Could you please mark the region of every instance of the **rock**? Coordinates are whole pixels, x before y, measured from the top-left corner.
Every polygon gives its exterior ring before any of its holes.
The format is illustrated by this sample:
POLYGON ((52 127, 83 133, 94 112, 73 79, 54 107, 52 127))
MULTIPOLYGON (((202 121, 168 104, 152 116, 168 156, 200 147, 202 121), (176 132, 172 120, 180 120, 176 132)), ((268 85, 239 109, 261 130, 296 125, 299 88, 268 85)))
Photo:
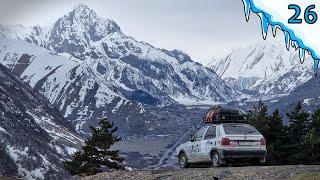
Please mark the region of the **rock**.
POLYGON ((311 166, 297 165, 292 165, 290 166, 263 166, 255 167, 251 166, 245 167, 233 167, 211 168, 193 168, 178 170, 144 170, 128 172, 129 171, 114 171, 114 172, 98 174, 94 176, 82 177, 81 180, 94 180, 129 179, 158 179, 162 180, 181 179, 213 180, 218 179, 229 179, 233 180, 244 179, 249 179, 260 180, 266 179, 270 180, 287 179, 300 174, 310 172, 315 172, 320 173, 320 166, 318 165, 311 166))

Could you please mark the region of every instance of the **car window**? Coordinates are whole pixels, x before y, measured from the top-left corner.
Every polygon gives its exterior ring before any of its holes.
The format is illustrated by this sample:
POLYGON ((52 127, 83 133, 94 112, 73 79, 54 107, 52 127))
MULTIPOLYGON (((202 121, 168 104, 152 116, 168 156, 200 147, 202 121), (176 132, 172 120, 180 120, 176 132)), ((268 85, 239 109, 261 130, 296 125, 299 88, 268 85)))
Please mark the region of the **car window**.
POLYGON ((204 137, 205 140, 210 139, 212 139, 216 137, 216 127, 214 126, 210 126, 207 131, 205 135, 205 139, 204 137))
POLYGON ((202 128, 195 134, 193 139, 196 141, 198 141, 202 140, 205 132, 207 128, 205 127, 206 128, 202 128))
POLYGON ((224 124, 223 126, 224 130, 227 135, 234 135, 245 134, 256 135, 260 135, 260 132, 258 130, 251 126, 246 124, 224 124))

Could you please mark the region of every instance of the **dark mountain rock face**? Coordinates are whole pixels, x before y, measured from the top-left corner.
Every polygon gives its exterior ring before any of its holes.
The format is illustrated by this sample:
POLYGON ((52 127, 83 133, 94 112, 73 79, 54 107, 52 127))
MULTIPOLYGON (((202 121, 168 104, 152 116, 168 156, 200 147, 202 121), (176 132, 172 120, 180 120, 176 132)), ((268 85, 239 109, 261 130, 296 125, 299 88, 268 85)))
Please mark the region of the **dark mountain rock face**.
POLYGON ((18 176, 26 178, 44 178, 55 179, 69 176, 63 169, 62 161, 66 159, 70 158, 70 150, 79 148, 83 142, 67 122, 52 105, 50 105, 44 97, 38 93, 33 91, 29 86, 22 82, 10 72, 4 66, 0 65, 0 118, 0 155, 1 159, 0 164, 0 175, 7 176, 18 176))
MULTIPOLYGON (((147 43, 138 41, 123 34, 120 28, 114 21, 98 17, 96 13, 81 3, 72 11, 59 19, 51 26, 47 28, 38 26, 32 27, 15 26, 7 27, 0 25, 0 62, 35 90, 45 96, 52 105, 56 108, 78 133, 87 136, 89 131, 89 126, 96 126, 99 118, 106 117, 119 127, 118 133, 124 137, 142 137, 173 134, 177 135, 185 132, 186 128, 191 127, 193 120, 184 112, 186 108, 176 109, 177 105, 224 103, 238 99, 241 94, 223 81, 214 71, 195 62, 186 54, 178 50, 169 51, 157 48, 147 43), (162 108, 169 106, 172 114, 162 113, 162 108)), ((50 142, 50 137, 58 138, 56 133, 46 129, 37 133, 44 133, 53 132, 43 137, 50 142)), ((42 113, 35 113, 39 118, 40 126, 47 121, 42 121, 42 113)), ((63 117, 56 117, 52 116, 52 121, 57 119, 63 121, 63 117)), ((171 143, 164 145, 161 149, 166 150, 171 143)), ((195 111, 193 117, 198 117, 199 112, 195 111)), ((12 166, 13 171, 16 166, 12 166)))
POLYGON ((319 108, 320 104, 320 81, 319 77, 314 77, 305 83, 299 86, 293 91, 288 95, 281 98, 276 102, 271 104, 271 110, 273 110, 276 108, 280 109, 283 113, 284 112, 293 110, 296 105, 298 101, 302 101, 304 110, 312 112, 319 108))
MULTIPOLYGON (((140 90, 147 92, 155 98, 162 100, 158 103, 171 103, 176 102, 184 104, 183 98, 190 99, 196 103, 210 102, 227 102, 236 98, 239 93, 222 81, 215 72, 202 66, 201 64, 193 62, 188 55, 178 50, 169 51, 156 48, 144 42, 139 42, 132 38, 127 36, 121 32, 120 28, 114 21, 98 17, 96 13, 83 4, 79 4, 71 12, 57 20, 52 27, 47 30, 39 30, 40 26, 29 30, 24 37, 16 35, 20 28, 0 28, 3 36, 18 39, 27 40, 33 34, 40 34, 36 39, 42 39, 45 43, 44 47, 56 53, 63 53, 68 54, 80 60, 85 61, 87 65, 96 68, 91 70, 102 78, 115 77, 111 80, 116 81, 122 77, 121 81, 123 85, 130 88, 125 92, 140 90)), ((122 85, 117 87, 114 82, 113 84, 117 89, 121 89, 122 85)), ((20 31, 28 31, 23 29, 20 31)), ((40 45, 36 42, 35 45, 40 45)))
MULTIPOLYGON (((85 5, 81 4, 74 8, 71 12, 60 18, 49 28, 34 27, 30 28, 22 27, 0 27, 0 35, 10 39, 5 39, 1 41, 4 45, 0 50, 1 62, 36 90, 40 92, 61 112, 66 119, 72 123, 78 132, 86 134, 88 130, 88 125, 97 125, 97 119, 107 115, 114 118, 115 123, 121 122, 123 118, 127 120, 123 122, 129 127, 131 122, 141 121, 149 133, 154 133, 156 129, 156 119, 147 124, 143 123, 148 119, 155 119, 146 110, 148 105, 159 106, 174 104, 200 104, 223 103, 238 99, 241 94, 228 85, 213 71, 195 62, 186 54, 178 50, 169 51, 156 48, 144 42, 140 42, 123 34, 119 27, 114 21, 98 17, 96 13, 85 5), (28 62, 22 64, 18 61, 24 54, 31 57, 28 62), (134 109, 133 115, 127 112, 129 107, 134 109), (12 39, 24 40, 30 43, 23 43, 12 39), (18 49, 17 44, 22 44, 18 49)), ((131 134, 129 131, 124 134, 131 134)))

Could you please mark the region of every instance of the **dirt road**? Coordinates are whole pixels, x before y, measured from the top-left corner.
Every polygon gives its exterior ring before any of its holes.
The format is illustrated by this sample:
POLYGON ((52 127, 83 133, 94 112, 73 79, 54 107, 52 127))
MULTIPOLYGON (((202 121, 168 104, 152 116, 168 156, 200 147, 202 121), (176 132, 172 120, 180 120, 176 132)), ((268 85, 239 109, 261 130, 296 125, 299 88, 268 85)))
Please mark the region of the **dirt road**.
POLYGON ((194 179, 202 180, 211 179, 233 179, 237 180, 240 179, 255 180, 264 179, 268 180, 291 179, 296 177, 300 174, 309 173, 320 174, 320 166, 312 166, 297 165, 293 166, 262 166, 256 167, 252 166, 244 167, 233 167, 211 168, 193 168, 178 170, 154 170, 134 171, 130 172, 124 171, 118 171, 107 173, 103 173, 93 176, 82 178, 85 180, 92 180, 119 179, 124 180, 122 179, 146 180, 153 179, 162 180, 187 179, 185 180, 194 179))

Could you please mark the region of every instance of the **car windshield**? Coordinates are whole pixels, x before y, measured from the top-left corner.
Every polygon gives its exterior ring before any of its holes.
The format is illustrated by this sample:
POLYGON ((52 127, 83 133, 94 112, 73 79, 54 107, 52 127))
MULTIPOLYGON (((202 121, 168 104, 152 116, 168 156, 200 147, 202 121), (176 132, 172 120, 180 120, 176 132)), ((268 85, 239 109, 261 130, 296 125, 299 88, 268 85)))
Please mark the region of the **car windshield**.
POLYGON ((223 126, 224 130, 227 135, 234 135, 245 134, 256 135, 260 135, 260 132, 258 130, 251 126, 246 124, 240 124, 242 125, 236 124, 226 124, 224 125, 223 126))

